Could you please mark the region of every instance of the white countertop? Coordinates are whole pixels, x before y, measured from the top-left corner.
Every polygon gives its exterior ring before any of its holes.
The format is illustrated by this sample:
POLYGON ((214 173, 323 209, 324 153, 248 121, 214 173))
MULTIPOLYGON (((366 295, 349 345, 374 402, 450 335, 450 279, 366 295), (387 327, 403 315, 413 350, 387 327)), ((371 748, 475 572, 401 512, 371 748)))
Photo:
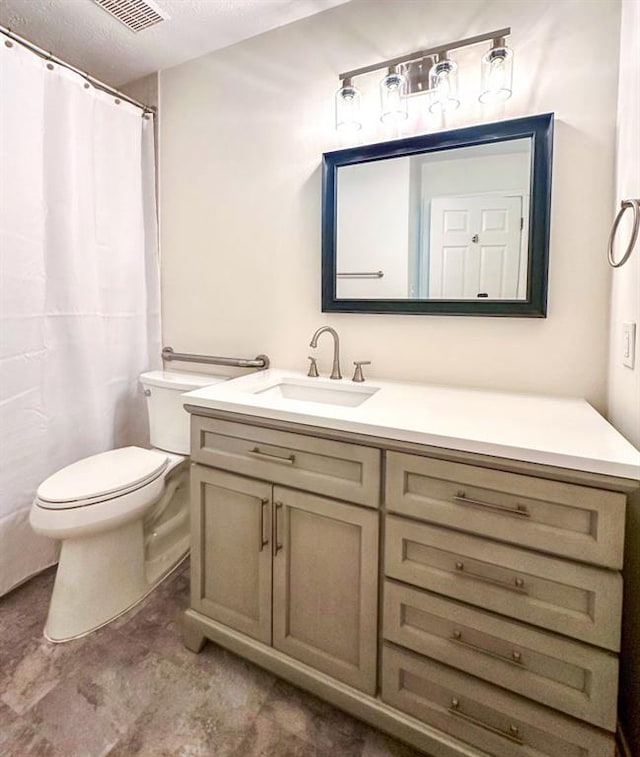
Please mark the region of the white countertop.
POLYGON ((640 453, 592 407, 582 399, 470 389, 372 379, 364 384, 353 384, 348 378, 338 382, 323 378, 307 379, 304 374, 293 371, 269 369, 184 394, 185 404, 207 408, 404 441, 632 479, 640 481, 640 453), (378 391, 357 407, 336 406, 323 403, 289 399, 259 393, 284 379, 313 381, 315 386, 377 387, 378 391))

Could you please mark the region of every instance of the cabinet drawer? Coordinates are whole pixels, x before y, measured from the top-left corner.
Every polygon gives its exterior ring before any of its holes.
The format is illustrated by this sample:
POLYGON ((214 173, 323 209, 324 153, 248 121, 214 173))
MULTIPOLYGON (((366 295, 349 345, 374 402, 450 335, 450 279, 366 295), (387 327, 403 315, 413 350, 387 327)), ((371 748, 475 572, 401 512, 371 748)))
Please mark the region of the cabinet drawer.
POLYGON ((622 579, 617 572, 569 562, 465 534, 392 516, 386 516, 385 570, 387 576, 564 634, 613 650, 619 651, 622 593, 622 579))
POLYGON ((385 502, 389 510, 439 524, 446 525, 586 562, 590 562, 618 569, 622 567, 625 507, 626 498, 624 494, 571 484, 413 455, 390 452, 387 456, 385 502))
POLYGON ((384 590, 384 609, 383 618, 384 638, 398 644, 532 699, 614 732, 616 725, 618 661, 615 655, 562 637, 558 637, 441 597, 386 580, 384 590))
POLYGON ((232 422, 202 417, 193 415, 191 430, 191 442, 192 460, 234 472, 372 507, 379 507, 380 451, 372 448, 232 422))
POLYGON ((385 702, 495 757, 576 757, 614 757, 615 743, 612 735, 541 706, 434 661, 385 644, 383 650, 382 697, 385 702))

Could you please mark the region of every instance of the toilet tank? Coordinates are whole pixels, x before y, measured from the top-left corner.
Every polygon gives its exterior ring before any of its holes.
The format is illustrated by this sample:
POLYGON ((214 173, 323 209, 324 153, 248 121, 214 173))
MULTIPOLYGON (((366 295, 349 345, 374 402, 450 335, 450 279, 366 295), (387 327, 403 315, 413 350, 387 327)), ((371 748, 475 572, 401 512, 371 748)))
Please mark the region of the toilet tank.
POLYGON ((140 380, 146 396, 151 446, 169 452, 186 455, 190 455, 190 416, 184 408, 182 395, 186 392, 221 382, 229 377, 164 370, 158 370, 141 374, 140 380))

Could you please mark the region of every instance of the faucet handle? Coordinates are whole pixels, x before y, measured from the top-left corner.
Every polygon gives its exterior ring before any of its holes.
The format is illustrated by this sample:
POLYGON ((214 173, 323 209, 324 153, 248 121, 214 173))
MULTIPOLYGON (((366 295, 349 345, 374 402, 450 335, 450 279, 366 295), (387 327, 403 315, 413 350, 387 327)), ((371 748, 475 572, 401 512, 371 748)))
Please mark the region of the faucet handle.
POLYGON ((308 372, 307 377, 318 377, 319 375, 317 365, 317 359, 312 356, 308 356, 310 363, 308 372))
POLYGON ((354 382, 358 382, 360 383, 365 381, 365 379, 362 370, 362 365, 370 365, 372 361, 354 361, 354 365, 356 366, 352 380, 354 382))

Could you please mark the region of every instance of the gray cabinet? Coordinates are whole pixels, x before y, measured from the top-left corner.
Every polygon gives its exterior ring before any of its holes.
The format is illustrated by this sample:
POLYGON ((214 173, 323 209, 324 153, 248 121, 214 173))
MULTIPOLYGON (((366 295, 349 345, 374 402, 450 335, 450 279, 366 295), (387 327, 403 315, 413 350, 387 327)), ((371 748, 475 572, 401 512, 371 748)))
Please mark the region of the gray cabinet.
POLYGON ((615 750, 616 709, 622 602, 622 579, 616 568, 622 565, 625 493, 535 476, 535 465, 526 473, 514 473, 418 455, 390 452, 386 457, 386 502, 382 694, 384 701, 493 755, 516 755, 525 747, 531 755, 613 757, 615 750))
MULTIPOLYGON (((280 651, 298 661, 369 694, 375 694, 377 671, 378 543, 379 523, 378 500, 379 452, 358 446, 244 426, 199 419, 202 430, 197 435, 203 445, 195 458, 217 463, 233 470, 268 476, 270 480, 261 480, 196 463, 192 467, 192 574, 191 607, 198 613, 280 651), (367 502, 365 507, 279 485, 280 482, 348 496, 367 502), (337 475, 331 480, 331 460, 336 460, 337 475)), ((188 646, 197 647, 200 639, 187 636, 188 646)))
POLYGON ((212 411, 213 417, 195 415, 192 420, 192 602, 185 616, 185 644, 196 651, 208 637, 436 757, 467 757, 491 754, 503 757, 614 757, 622 590, 621 575, 626 494, 634 484, 597 475, 325 430, 254 418, 212 411), (379 593, 384 602, 378 618, 379 593))

